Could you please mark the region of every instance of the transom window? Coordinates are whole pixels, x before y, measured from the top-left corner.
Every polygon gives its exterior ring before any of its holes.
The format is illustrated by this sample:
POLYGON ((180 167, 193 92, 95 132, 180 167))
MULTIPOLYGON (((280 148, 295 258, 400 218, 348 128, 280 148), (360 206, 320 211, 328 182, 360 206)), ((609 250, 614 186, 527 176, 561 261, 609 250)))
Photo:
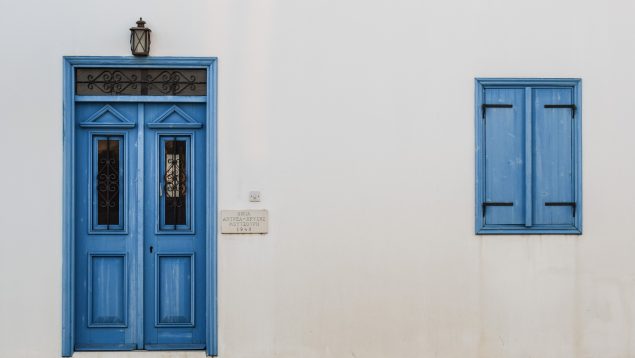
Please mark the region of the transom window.
POLYGON ((112 95, 155 95, 162 96, 166 95, 183 96, 206 96, 207 82, 207 71, 203 69, 190 69, 168 68, 161 69, 145 68, 76 68, 75 73, 75 90, 77 95, 95 96, 112 95))

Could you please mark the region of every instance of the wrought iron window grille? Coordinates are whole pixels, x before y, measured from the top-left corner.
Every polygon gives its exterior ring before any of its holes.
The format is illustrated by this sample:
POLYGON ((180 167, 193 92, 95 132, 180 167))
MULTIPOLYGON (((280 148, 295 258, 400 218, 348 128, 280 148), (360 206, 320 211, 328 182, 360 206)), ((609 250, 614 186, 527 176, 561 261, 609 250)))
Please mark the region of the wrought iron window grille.
POLYGON ((76 73, 76 83, 75 87, 77 95, 162 95, 185 96, 206 96, 207 80, 207 74, 205 69, 145 69, 123 68, 119 69, 111 68, 77 68, 76 73))
POLYGON ((97 175, 97 183, 98 225, 105 225, 109 228, 112 225, 119 225, 119 182, 120 176, 119 169, 120 164, 119 161, 119 140, 108 137, 104 140, 99 140, 99 147, 97 175))

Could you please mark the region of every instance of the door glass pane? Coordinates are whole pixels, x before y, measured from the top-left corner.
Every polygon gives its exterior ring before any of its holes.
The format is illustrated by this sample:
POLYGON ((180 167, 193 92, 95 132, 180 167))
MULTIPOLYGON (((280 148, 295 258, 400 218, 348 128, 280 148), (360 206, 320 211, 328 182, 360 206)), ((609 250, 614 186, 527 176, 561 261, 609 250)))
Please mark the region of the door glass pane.
POLYGON ((115 137, 105 137, 105 139, 99 139, 97 142, 98 151, 97 156, 97 221, 98 225, 105 225, 108 227, 112 225, 119 226, 120 214, 119 216, 120 204, 120 147, 121 141, 115 137))
POLYGON ((164 221, 166 225, 186 225, 186 195, 187 191, 186 184, 186 142, 182 140, 169 140, 165 142, 165 179, 164 177, 165 206, 164 210, 165 216, 164 221))

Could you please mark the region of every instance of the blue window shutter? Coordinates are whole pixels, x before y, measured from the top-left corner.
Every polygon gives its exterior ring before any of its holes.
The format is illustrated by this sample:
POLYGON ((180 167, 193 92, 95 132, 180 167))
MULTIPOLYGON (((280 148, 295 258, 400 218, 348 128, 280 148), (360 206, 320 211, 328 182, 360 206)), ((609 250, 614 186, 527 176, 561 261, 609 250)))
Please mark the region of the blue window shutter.
POLYGON ((483 101, 485 105, 500 105, 511 104, 512 108, 504 107, 483 107, 484 145, 485 160, 484 197, 482 205, 484 224, 489 225, 520 225, 525 223, 525 195, 524 191, 525 179, 525 92, 523 88, 489 88, 485 90, 483 101), (512 202, 512 206, 496 206, 496 204, 507 204, 512 202))
POLYGON ((533 184, 534 188, 533 203, 533 219, 535 225, 573 225, 577 207, 575 200, 575 170, 574 151, 575 107, 569 108, 564 106, 573 104, 573 88, 554 88, 550 89, 534 89, 533 117, 533 184))
POLYGON ((517 78, 476 78, 476 85, 476 205, 476 234, 582 234, 581 125, 581 79, 517 78))

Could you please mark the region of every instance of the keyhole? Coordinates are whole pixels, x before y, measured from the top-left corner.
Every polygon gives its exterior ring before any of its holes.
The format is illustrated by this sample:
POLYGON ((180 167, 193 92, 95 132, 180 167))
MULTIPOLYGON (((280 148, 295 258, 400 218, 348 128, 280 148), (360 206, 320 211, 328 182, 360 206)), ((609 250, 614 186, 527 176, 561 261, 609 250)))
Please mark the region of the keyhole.
POLYGON ((153 246, 150 246, 149 249, 150 253, 154 252, 153 251, 153 246))

